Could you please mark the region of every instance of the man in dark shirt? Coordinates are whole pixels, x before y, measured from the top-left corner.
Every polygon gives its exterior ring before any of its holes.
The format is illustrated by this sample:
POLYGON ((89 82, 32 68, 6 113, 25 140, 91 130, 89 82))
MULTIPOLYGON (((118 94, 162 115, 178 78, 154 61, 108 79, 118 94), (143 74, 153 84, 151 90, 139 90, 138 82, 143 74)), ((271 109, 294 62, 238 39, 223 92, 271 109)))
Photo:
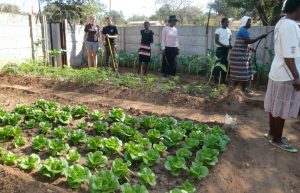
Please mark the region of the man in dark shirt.
POLYGON ((117 51, 116 40, 118 37, 118 31, 117 27, 113 25, 112 19, 109 17, 106 18, 107 26, 103 27, 102 32, 102 37, 103 45, 105 49, 105 61, 107 66, 109 66, 110 61, 110 57, 112 61, 113 70, 117 71, 118 70, 117 51))

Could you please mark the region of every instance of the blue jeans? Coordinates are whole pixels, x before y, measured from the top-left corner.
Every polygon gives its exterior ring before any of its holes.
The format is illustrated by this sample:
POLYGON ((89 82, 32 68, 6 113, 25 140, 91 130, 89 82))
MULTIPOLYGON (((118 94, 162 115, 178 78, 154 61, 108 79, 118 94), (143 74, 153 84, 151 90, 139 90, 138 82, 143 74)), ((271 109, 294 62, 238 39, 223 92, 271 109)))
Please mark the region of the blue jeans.
POLYGON ((85 44, 87 49, 90 50, 95 51, 93 52, 98 51, 99 47, 99 42, 92 42, 86 41, 86 43, 85 44))

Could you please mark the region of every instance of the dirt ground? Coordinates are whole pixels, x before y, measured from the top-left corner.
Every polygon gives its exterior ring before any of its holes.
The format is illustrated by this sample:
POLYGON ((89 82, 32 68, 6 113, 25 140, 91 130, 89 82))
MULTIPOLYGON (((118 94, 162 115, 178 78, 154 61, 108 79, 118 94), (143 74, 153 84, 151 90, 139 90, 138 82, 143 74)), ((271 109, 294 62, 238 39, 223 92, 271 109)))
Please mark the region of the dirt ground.
MULTIPOLYGON (((67 83, 55 81, 45 80, 41 78, 31 79, 33 78, 12 77, 0 75, 0 106, 9 109, 13 108, 17 103, 25 103, 29 104, 41 98, 48 100, 54 100, 63 104, 86 104, 92 109, 108 109, 111 107, 121 107, 136 115, 152 113, 159 115, 168 115, 183 119, 188 119, 201 122, 213 122, 224 123, 224 114, 228 113, 233 116, 238 118, 238 125, 236 130, 227 129, 227 132, 231 139, 231 142, 227 151, 221 155, 219 164, 211 170, 209 177, 198 184, 198 193, 300 193, 300 154, 290 154, 277 149, 269 145, 267 140, 262 136, 268 129, 268 116, 263 110, 262 95, 251 99, 246 98, 238 91, 231 92, 229 96, 219 101, 209 102, 199 98, 176 93, 171 93, 163 94, 157 91, 148 91, 143 92, 125 88, 118 88, 107 85, 98 85, 82 86, 72 83, 67 83)), ((9 168, 0 165, 0 193, 58 193, 71 192, 70 190, 60 188, 59 185, 46 183, 42 181, 37 181, 29 175, 22 172, 15 168, 9 168)), ((300 119, 296 120, 289 120, 286 125, 285 134, 298 149, 300 149, 300 119)))

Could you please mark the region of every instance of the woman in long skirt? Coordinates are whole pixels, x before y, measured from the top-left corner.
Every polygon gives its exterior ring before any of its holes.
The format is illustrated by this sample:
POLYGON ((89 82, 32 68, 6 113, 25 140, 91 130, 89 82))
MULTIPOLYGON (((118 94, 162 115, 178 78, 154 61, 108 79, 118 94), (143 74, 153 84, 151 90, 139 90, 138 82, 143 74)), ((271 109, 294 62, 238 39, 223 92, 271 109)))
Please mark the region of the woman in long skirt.
POLYGON ((242 90, 245 92, 250 92, 250 91, 247 87, 247 83, 249 83, 252 78, 253 74, 253 70, 250 61, 250 51, 256 51, 252 49, 251 49, 249 45, 254 43, 261 39, 266 37, 267 35, 268 34, 264 34, 254 39, 250 39, 250 34, 248 30, 251 26, 251 18, 247 16, 244 16, 241 20, 241 27, 237 35, 234 47, 231 51, 230 56, 230 77, 233 82, 234 86, 238 86, 239 83, 243 84, 242 85, 242 90))
POLYGON ((275 28, 275 57, 272 64, 269 76, 269 81, 264 103, 265 111, 269 113, 269 127, 270 125, 269 133, 264 135, 269 139, 271 144, 286 151, 294 153, 299 151, 291 145, 286 137, 282 137, 285 120, 291 118, 297 118, 299 113, 300 103, 300 60, 299 62, 300 54, 300 30, 297 24, 300 18, 300 0, 287 0, 284 6, 284 12, 287 14, 277 24, 275 28))
POLYGON ((165 27, 164 28, 162 32, 162 40, 161 44, 162 48, 162 53, 163 59, 161 73, 165 76, 170 75, 175 76, 176 74, 176 64, 177 66, 176 58, 178 54, 179 56, 179 47, 178 32, 176 27, 177 21, 176 16, 172 15, 174 16, 170 16, 168 21, 169 25, 165 27))
POLYGON ((145 23, 144 21, 144 30, 141 30, 141 34, 142 38, 141 39, 141 43, 139 51, 139 59, 138 74, 140 74, 142 76, 146 75, 148 64, 150 62, 151 56, 151 43, 153 43, 153 37, 154 33, 149 29, 150 25, 150 23, 146 21, 145 23))

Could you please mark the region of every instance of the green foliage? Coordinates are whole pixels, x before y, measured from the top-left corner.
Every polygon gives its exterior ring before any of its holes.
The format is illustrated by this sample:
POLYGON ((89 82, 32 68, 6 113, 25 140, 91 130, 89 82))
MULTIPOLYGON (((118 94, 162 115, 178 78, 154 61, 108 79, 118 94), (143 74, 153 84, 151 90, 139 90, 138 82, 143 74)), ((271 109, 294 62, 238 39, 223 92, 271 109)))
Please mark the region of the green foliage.
POLYGON ((125 144, 125 157, 128 161, 132 160, 136 161, 137 160, 142 160, 142 159, 144 155, 144 147, 142 145, 135 143, 132 141, 131 141, 125 144))
POLYGON ((101 112, 97 110, 92 111, 89 115, 89 116, 93 121, 97 121, 102 120, 105 118, 105 113, 101 112))
POLYGON ((145 165, 149 166, 153 166, 154 164, 158 164, 160 161, 160 156, 159 152, 155 151, 157 150, 149 149, 151 150, 146 151, 143 157, 143 161, 145 165))
POLYGON ((80 129, 76 130, 71 130, 73 131, 69 132, 69 136, 70 140, 73 144, 77 145, 81 143, 85 143, 87 137, 85 131, 80 129))
POLYGON ((180 144, 183 140, 185 136, 185 131, 180 128, 174 128, 176 129, 168 130, 166 131, 164 135, 163 134, 164 139, 163 143, 168 147, 173 147, 180 144))
POLYGON ((66 157, 68 162, 69 161, 71 163, 75 163, 79 161, 81 159, 81 155, 78 151, 74 150, 70 150, 67 155, 66 157))
POLYGON ((158 144, 153 144, 153 149, 160 153, 165 153, 163 152, 167 151, 167 146, 166 146, 161 142, 158 144))
POLYGON ((119 188, 119 184, 118 179, 111 171, 108 171, 102 170, 94 176, 90 178, 89 185, 89 192, 92 193, 113 193, 119 188))
POLYGON ((24 125, 24 129, 31 129, 35 128, 36 124, 36 123, 35 119, 31 119, 27 121, 25 121, 24 125))
POLYGON ((5 141, 9 140, 9 139, 17 137, 21 135, 22 131, 20 127, 18 126, 14 126, 6 125, 8 126, 0 127, 0 140, 5 141))
POLYGON ((26 139, 25 138, 21 136, 16 136, 18 137, 15 137, 13 141, 14 147, 20 147, 24 145, 26 141, 26 139))
POLYGON ((147 130, 150 129, 155 129, 155 125, 156 126, 158 122, 160 122, 159 118, 157 116, 151 115, 153 116, 144 116, 142 119, 140 124, 142 128, 147 129, 147 130))
POLYGON ((107 164, 108 160, 108 158, 102 154, 104 153, 100 151, 97 151, 93 153, 92 152, 88 153, 87 158, 87 163, 88 167, 94 169, 99 167, 103 167, 107 164))
POLYGON ((62 124, 63 125, 68 125, 72 122, 73 118, 71 113, 70 112, 62 111, 63 112, 58 112, 57 115, 57 119, 58 123, 62 124))
POLYGON ((46 134, 50 133, 50 132, 52 129, 52 124, 48 122, 40 122, 39 124, 40 130, 42 134, 46 134))
POLYGON ((128 179, 129 175, 131 172, 129 168, 130 165, 131 167, 131 162, 124 162, 124 161, 122 158, 118 158, 113 161, 111 170, 114 174, 115 175, 119 177, 120 178, 124 178, 128 179))
POLYGON ((93 128, 96 132, 102 134, 100 133, 104 133, 108 131, 109 130, 109 126, 108 123, 99 121, 95 122, 94 121, 93 128))
POLYGON ((73 189, 77 189, 80 188, 80 187, 83 182, 88 181, 91 176, 91 173, 89 169, 81 166, 82 165, 75 164, 77 165, 73 165, 67 169, 66 176, 69 187, 73 189))
POLYGON ((4 152, 1 157, 1 159, 4 165, 8 165, 9 166, 17 164, 18 158, 18 156, 10 151, 6 152, 4 152))
POLYGON ((112 135, 119 137, 122 139, 127 140, 127 139, 131 139, 135 134, 137 132, 136 129, 132 128, 128 126, 123 123, 116 122, 114 123, 113 123, 110 130, 112 135))
POLYGON ((196 178, 200 180, 205 178, 206 176, 207 178, 208 172, 209 174, 208 168, 204 166, 200 163, 194 162, 192 162, 192 165, 189 170, 189 174, 192 178, 196 178))
POLYGON ((185 148, 181 148, 176 151, 176 156, 185 158, 189 158, 193 155, 191 151, 189 149, 185 148))
POLYGON ((116 153, 120 153, 121 152, 123 148, 122 149, 123 144, 121 140, 120 140, 116 137, 112 137, 108 138, 104 138, 103 141, 104 151, 110 154, 116 153))
POLYGON ((60 126, 56 128, 55 128, 53 132, 53 136, 58 139, 66 139, 68 136, 69 131, 68 130, 66 127, 60 126))
POLYGON ((156 181, 157 177, 156 176, 152 171, 150 168, 143 168, 139 174, 141 181, 144 185, 156 186, 154 185, 156 185, 156 181))
POLYGON ((29 171, 39 168, 40 161, 40 157, 36 154, 30 154, 32 155, 21 158, 18 164, 21 169, 24 170, 29 170, 29 171))
POLYGON ((66 172, 67 167, 68 169, 68 164, 66 160, 62 158, 57 158, 49 157, 49 158, 45 160, 45 161, 42 165, 40 169, 40 171, 43 175, 53 179, 59 175, 64 175, 66 172))
POLYGON ((154 129, 150 129, 149 131, 148 129, 147 135, 148 137, 152 143, 156 143, 160 141, 161 137, 161 134, 159 130, 154 129))
POLYGON ((77 128, 78 129, 86 129, 88 127, 88 123, 85 121, 80 121, 79 123, 78 121, 77 128))
POLYGON ((45 135, 37 135, 37 136, 32 138, 32 145, 33 149, 38 151, 42 151, 48 146, 49 140, 45 137, 43 136, 45 135))
POLYGON ((1 122, 3 126, 12 125, 10 126, 15 126, 19 123, 22 118, 22 116, 16 113, 5 113, 4 115, 0 116, 0 122, 1 122))
POLYGON ((218 159, 217 156, 219 155, 219 151, 215 149, 211 149, 206 147, 204 147, 196 153, 196 162, 201 163, 207 166, 213 166, 217 164, 218 163, 218 159))
POLYGON ((132 185, 128 183, 126 183, 122 185, 121 188, 121 192, 124 193, 149 193, 149 192, 144 185, 137 185, 139 184, 132 185))
POLYGON ((68 144, 64 141, 57 139, 51 139, 53 140, 49 140, 48 146, 48 150, 51 155, 54 156, 59 156, 65 154, 63 153, 67 153, 70 148, 68 144))
POLYGON ((73 107, 71 112, 73 117, 76 118, 80 118, 86 116, 88 113, 88 107, 85 105, 81 105, 83 106, 76 105, 78 106, 73 107))
POLYGON ((87 149, 92 150, 97 150, 102 147, 103 147, 102 141, 101 137, 97 136, 95 137, 91 137, 87 138, 86 143, 85 142, 87 149))
POLYGON ((109 111, 109 116, 108 120, 111 122, 124 122, 126 117, 126 115, 124 111, 124 109, 118 108, 113 108, 113 109, 109 111))
POLYGON ((166 159, 165 163, 164 165, 167 170, 171 172, 172 175, 176 176, 180 175, 183 171, 183 170, 187 170, 186 162, 184 158, 183 157, 175 156, 168 156, 166 159))

